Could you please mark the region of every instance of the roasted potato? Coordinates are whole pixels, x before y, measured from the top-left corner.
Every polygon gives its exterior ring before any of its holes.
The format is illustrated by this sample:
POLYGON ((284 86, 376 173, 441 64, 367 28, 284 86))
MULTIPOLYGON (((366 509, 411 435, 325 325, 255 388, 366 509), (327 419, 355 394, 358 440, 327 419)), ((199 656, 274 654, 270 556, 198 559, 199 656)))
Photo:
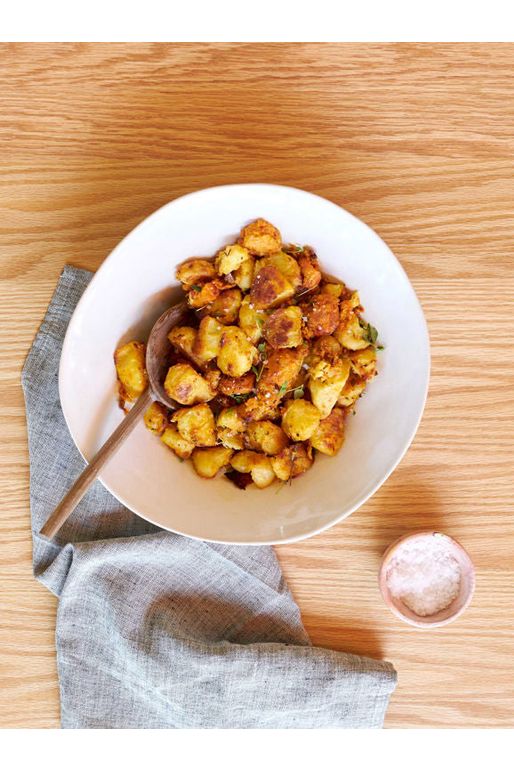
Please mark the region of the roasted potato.
POLYGON ((162 435, 168 424, 168 410, 165 406, 158 402, 153 402, 144 414, 144 421, 145 425, 150 431, 158 436, 162 435))
POLYGON ((302 310, 297 306, 290 306, 278 309, 269 316, 265 324, 263 332, 264 336, 270 345, 274 348, 290 348, 299 346, 303 342, 302 331, 302 310))
POLYGON ((143 392, 148 384, 148 379, 145 366, 145 360, 146 348, 145 344, 137 341, 132 341, 116 349, 114 356, 115 365, 118 379, 119 401, 121 407, 124 408, 125 402, 134 402, 143 392))
POLYGON ((278 454, 270 459, 273 470, 276 476, 280 480, 285 481, 298 476, 308 470, 313 465, 312 450, 301 443, 296 443, 287 447, 278 454))
POLYGON ((198 403, 207 402, 215 396, 215 393, 205 379, 194 370, 192 366, 183 363, 179 363, 169 368, 164 384, 164 388, 167 394, 174 400, 180 404, 185 405, 192 405, 198 403))
POLYGON ((201 404, 188 408, 180 409, 175 412, 171 418, 171 422, 176 423, 180 435, 189 442, 198 447, 210 447, 216 445, 217 441, 215 426, 214 416, 209 406, 205 404, 201 404))
POLYGON ((243 292, 249 291, 253 280, 255 259, 251 254, 233 273, 233 277, 236 284, 243 292))
POLYGON ((351 375, 344 387, 337 400, 337 405, 345 407, 350 407, 361 397, 366 387, 367 383, 366 379, 352 376, 351 375))
POLYGON ((210 479, 215 477, 222 467, 226 466, 229 462, 234 450, 220 446, 206 449, 197 448, 193 451, 192 458, 192 463, 197 474, 201 477, 210 479))
POLYGON ((304 322, 303 327, 303 335, 308 339, 332 334, 339 324, 339 301, 335 296, 325 293, 318 293, 301 305, 304 322))
POLYGON ((268 420, 252 421, 247 425, 245 438, 247 447, 254 450, 262 452, 268 455, 277 455, 288 445, 288 438, 282 428, 268 420))
POLYGON ((320 292, 324 294, 329 294, 339 299, 342 295, 346 287, 343 284, 339 283, 326 282, 321 284, 320 288, 320 292))
POLYGON ((251 421, 274 420, 280 416, 278 405, 280 398, 277 391, 272 393, 267 392, 248 399, 241 407, 241 414, 245 421, 251 422, 251 421))
POLYGON ((214 359, 218 356, 220 349, 220 343, 224 328, 222 324, 216 319, 210 316, 205 316, 200 322, 197 334, 196 332, 192 350, 194 356, 200 363, 205 363, 214 359))
POLYGON ((219 441, 226 447, 238 450, 244 449, 244 433, 246 425, 241 416, 240 408, 234 407, 230 407, 221 411, 217 418, 216 424, 217 428, 217 436, 219 441))
POLYGON ((188 326, 179 326, 172 329, 168 335, 168 339, 177 351, 185 355, 194 364, 198 367, 202 367, 206 362, 195 354, 195 348, 197 344, 197 330, 188 326))
POLYGON ((237 472, 250 473, 253 481, 257 487, 262 488, 268 487, 275 479, 275 474, 272 467, 270 459, 264 455, 250 450, 244 450, 233 455, 231 459, 231 465, 237 472))
POLYGON ((270 223, 263 219, 258 219, 241 229, 240 244, 254 254, 259 256, 271 254, 280 250, 281 246, 281 235, 279 230, 270 223))
POLYGON ((325 360, 332 364, 341 359, 342 357, 342 350, 340 345, 336 339, 332 336, 327 335, 314 339, 307 361, 311 367, 322 360, 325 360))
POLYGON ((342 446, 344 439, 344 430, 345 412, 339 407, 334 407, 330 414, 320 422, 318 427, 312 435, 310 439, 310 443, 313 448, 326 455, 332 456, 336 455, 342 446))
POLYGON ((188 293, 187 298, 188 304, 194 309, 199 309, 212 304, 218 297, 222 291, 230 287, 230 284, 219 278, 217 278, 202 285, 194 285, 188 293))
POLYGON ((168 426, 164 431, 161 437, 162 442, 168 447, 180 458, 184 460, 190 457, 194 449, 194 444, 183 438, 175 426, 168 426))
POLYGON ((328 361, 322 360, 310 369, 308 383, 312 402, 318 409, 322 418, 327 418, 335 405, 340 394, 350 374, 350 360, 346 358, 332 364, 328 361))
POLYGON ((267 257, 262 258, 255 263, 254 272, 254 277, 266 265, 272 265, 277 268, 280 273, 285 277, 296 290, 302 285, 302 276, 300 267, 297 261, 290 255, 283 251, 279 251, 267 257))
POLYGON ((233 326, 228 326, 224 328, 220 343, 220 350, 217 357, 217 362, 218 366, 223 373, 230 376, 239 377, 243 375, 251 369, 253 363, 257 361, 258 355, 257 349, 252 345, 243 331, 239 327, 233 326))
POLYGON ((237 378, 223 375, 220 379, 218 386, 218 393, 229 396, 246 394, 254 390, 255 384, 255 375, 253 372, 249 372, 237 378))
POLYGON ((205 314, 215 318, 222 324, 226 325, 231 324, 237 320, 242 300, 242 294, 239 288, 233 287, 221 292, 216 299, 202 310, 205 314))
POLYGON ((266 311, 257 309, 251 301, 248 295, 244 297, 239 310, 239 325, 253 344, 258 343, 262 336, 265 323, 268 315, 266 311))
POLYGON ((215 266, 213 262, 209 260, 201 258, 192 258, 179 265, 176 271, 176 278, 184 285, 183 289, 187 291, 194 285, 199 285, 216 278, 217 274, 215 266))
POLYGON ((280 349, 272 350, 265 364, 264 369, 258 384, 258 389, 259 395, 269 398, 278 395, 281 399, 289 389, 300 371, 305 357, 308 351, 307 346, 303 345, 295 349, 280 349))
POLYGON ((301 251, 297 256, 298 263, 301 271, 302 278, 302 282, 299 288, 300 293, 311 291, 317 288, 321 281, 322 276, 316 254, 310 247, 304 246, 301 251))
POLYGON ((288 402, 282 417, 282 428, 286 435, 294 441, 304 441, 309 439, 317 429, 321 418, 320 412, 317 407, 307 400, 301 399, 294 399, 288 402))
POLYGON ((376 373, 376 351, 373 345, 363 350, 356 351, 350 355, 351 365, 351 369, 358 375, 368 380, 373 378, 376 373))
POLYGON ((250 292, 250 299, 257 309, 267 309, 275 307, 285 302, 294 296, 295 290, 293 286, 274 265, 265 265, 258 270, 253 281, 250 292))
POLYGON ((226 275, 238 269, 245 261, 249 260, 250 256, 248 249, 238 244, 227 245, 224 249, 219 251, 215 261, 215 266, 219 274, 226 275))
POLYGON ((361 326, 360 320, 356 313, 352 311, 348 318, 340 322, 334 333, 334 335, 342 347, 352 350, 357 350, 366 348, 370 345, 366 334, 366 330, 361 326))

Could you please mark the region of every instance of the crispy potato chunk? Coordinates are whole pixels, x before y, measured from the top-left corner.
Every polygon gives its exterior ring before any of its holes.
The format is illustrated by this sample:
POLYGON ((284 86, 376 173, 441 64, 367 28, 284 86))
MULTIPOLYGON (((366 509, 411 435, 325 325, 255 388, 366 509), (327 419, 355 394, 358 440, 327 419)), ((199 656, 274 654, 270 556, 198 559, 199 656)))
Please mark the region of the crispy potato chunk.
POLYGON ((197 474, 201 477, 208 479, 212 479, 217 475, 221 468, 227 465, 234 451, 229 448, 218 446, 213 448, 203 449, 195 449, 192 455, 192 463, 197 474))
POLYGON ((202 285, 196 285, 188 292, 187 299, 189 305, 196 310, 212 304, 218 297, 223 290, 228 288, 231 286, 220 278, 217 278, 202 285))
POLYGON ((302 292, 310 291, 316 288, 320 284, 322 276, 317 257, 312 247, 304 246, 301 252, 297 257, 302 276, 302 282, 299 290, 302 292))
POLYGON ((245 429, 245 423, 241 416, 239 407, 231 407, 222 410, 217 418, 217 432, 218 440, 225 446, 237 450, 242 450, 244 447, 244 438, 243 434, 245 429))
POLYGON ((265 393, 249 399, 241 406, 241 414, 246 421, 252 421, 273 420, 279 417, 280 413, 278 407, 279 397, 277 391, 267 397, 265 393))
POLYGON ((308 301, 301 306, 305 321, 303 328, 303 333, 306 338, 312 338, 327 335, 331 335, 338 326, 339 322, 339 302, 337 298, 330 294, 318 293, 308 301))
POLYGON ((216 268, 219 274, 224 275, 231 273, 240 267, 243 263, 249 259, 250 255, 248 249, 238 244, 234 244, 232 245, 228 245, 223 249, 219 251, 215 261, 216 268))
POLYGON ((250 292, 250 299, 257 309, 266 309, 274 307, 281 304, 293 297, 295 293, 293 286, 274 265, 266 265, 259 269, 255 276, 250 292))
POLYGON ((221 292, 217 298, 205 308, 205 313, 212 317, 216 318, 220 323, 228 325, 234 323, 237 319, 242 300, 242 294, 239 288, 233 287, 221 292))
POLYGON ((310 442, 312 447, 326 455, 332 456, 336 455, 342 446, 344 441, 344 425, 345 413, 340 407, 334 407, 330 414, 320 422, 319 426, 310 438, 310 442))
POLYGON ((176 278, 184 285, 184 289, 189 290, 193 284, 201 284, 216 278, 217 275, 215 266, 213 262, 209 260, 201 258, 192 258, 179 265, 176 271, 176 278))
POLYGON ((310 369, 308 382, 313 404, 318 408, 322 418, 328 417, 338 398, 350 374, 350 360, 346 358, 333 364, 323 360, 310 369))
POLYGON ((360 323, 359 318, 356 313, 352 311, 348 318, 341 321, 334 333, 335 336, 341 346, 351 350, 358 350, 366 348, 370 345, 366 336, 366 332, 360 323))
POLYGON ((255 258, 251 255, 249 255, 248 259, 243 262, 233 273, 234 281, 244 293, 249 290, 253 281, 255 258))
POLYGON ((169 368, 164 384, 164 388, 167 394, 178 403, 184 405, 192 405, 197 403, 206 402, 213 398, 215 394, 206 380, 194 370, 192 366, 184 363, 180 363, 169 368))
POLYGON ((332 336, 322 336, 315 339, 312 346, 308 359, 309 364, 313 366, 321 360, 325 360, 332 364, 341 359, 342 357, 342 350, 340 345, 336 339, 332 336))
POLYGON ((251 449, 259 451, 269 455, 276 455, 282 451, 288 444, 288 439, 285 433, 280 427, 268 420, 261 421, 253 421, 248 424, 246 431, 246 440, 247 446, 251 449))
POLYGON ((213 414, 209 406, 205 404, 200 404, 192 407, 177 410, 172 416, 171 421, 177 424, 178 431, 182 437, 197 447, 210 447, 216 445, 217 440, 215 430, 215 423, 213 414))
POLYGON ((302 310, 297 306, 289 306, 289 307, 277 309, 268 318, 263 331, 264 336, 270 345, 274 348, 286 348, 297 347, 303 342, 302 333, 302 310))
POLYGON ((237 378, 228 376, 222 376, 218 385, 218 389, 220 393, 229 396, 244 394, 246 394, 254 389, 255 383, 255 376, 253 372, 249 372, 237 378))
POLYGON ((343 284, 339 283, 326 282, 321 284, 320 288, 320 292, 324 294, 329 294, 339 299, 342 295, 346 287, 343 284))
POLYGON ((120 406, 123 408, 126 401, 133 402, 142 394, 148 384, 148 379, 145 366, 145 359, 146 345, 137 341, 132 341, 116 349, 114 356, 115 365, 118 378, 119 398, 120 406))
POLYGON ((279 454, 270 459, 273 470, 278 479, 285 481, 298 476, 308 470, 313 464, 312 452, 310 448, 306 448, 301 442, 287 447, 279 454))
POLYGON ((180 458, 184 460, 190 457, 194 449, 194 444, 183 438, 175 426, 168 426, 164 431, 161 437, 162 442, 168 447, 180 458))
POLYGON ((352 370, 358 375, 368 380, 373 378, 376 373, 376 351, 373 346, 369 346, 368 348, 354 352, 350 356, 352 370))
POLYGON ((350 407, 361 397, 366 387, 367 383, 366 379, 350 377, 338 398, 337 405, 345 407, 350 407))
POLYGON ((216 319, 210 316, 206 316, 201 321, 194 342, 193 349, 193 353, 197 360, 204 363, 214 359, 219 355, 221 337, 224 329, 223 325, 216 319))
POLYGON ((290 401, 287 405, 282 418, 282 428, 287 435, 294 441, 304 441, 309 439, 314 433, 318 427, 320 422, 320 412, 317 407, 310 402, 304 399, 296 399, 290 401))
POLYGON ((162 435, 168 423, 168 410, 165 406, 158 402, 153 402, 147 410, 144 416, 144 421, 145 425, 150 431, 158 436, 162 435))
POLYGON ((305 344, 295 349, 277 349, 272 351, 266 363, 261 377, 258 384, 258 391, 260 395, 266 396, 267 394, 274 395, 278 394, 282 397, 285 391, 289 389, 292 383, 298 375, 301 369, 305 356, 307 355, 308 349, 305 344))
POLYGON ((259 255, 267 255, 280 250, 281 244, 281 235, 279 230, 270 223, 263 219, 259 218, 242 229, 239 241, 244 247, 254 254, 259 255))
POLYGON ((175 349, 191 360, 196 366, 201 367, 206 362, 196 355, 195 348, 197 344, 197 332, 194 328, 186 326, 179 326, 172 329, 168 335, 168 339, 175 349))
POLYGON ((250 300, 249 296, 245 296, 241 304, 239 311, 239 325, 253 344, 258 343, 262 336, 264 327, 267 317, 266 311, 257 309, 250 300))
POLYGON ((204 370, 203 376, 209 385, 212 391, 216 393, 220 381, 222 376, 221 371, 212 363, 204 370))
POLYGON ((257 350, 249 341, 245 334, 239 327, 233 326, 229 326, 225 328, 221 337, 219 353, 217 357, 217 364, 221 371, 226 375, 237 377, 241 376, 251 369, 252 364, 257 358, 257 350))
POLYGON ((302 285, 302 276, 300 267, 296 259, 282 250, 267 257, 262 258, 255 263, 254 276, 256 276, 260 269, 266 265, 272 265, 277 268, 282 275, 287 279, 296 290, 302 285))
POLYGON ((253 481, 257 487, 262 488, 268 487, 275 479, 275 475, 270 460, 262 454, 249 450, 244 450, 232 456, 231 465, 236 471, 243 473, 250 473, 253 481))

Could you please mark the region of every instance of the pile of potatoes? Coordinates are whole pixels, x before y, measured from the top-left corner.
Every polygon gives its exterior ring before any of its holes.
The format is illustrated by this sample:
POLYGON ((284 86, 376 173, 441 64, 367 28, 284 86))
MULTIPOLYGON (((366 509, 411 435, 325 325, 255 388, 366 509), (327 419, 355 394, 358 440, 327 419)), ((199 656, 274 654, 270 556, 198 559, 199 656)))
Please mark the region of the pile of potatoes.
MULTIPOLYGON (((203 478, 214 478, 223 468, 228 478, 242 489, 252 482, 261 489, 277 480, 288 481, 308 470, 314 462, 315 450, 333 457, 343 445, 345 418, 376 372, 377 330, 363 320, 358 293, 347 288, 342 282, 324 279, 312 247, 282 244, 280 230, 261 218, 243 228, 237 243, 224 246, 214 259, 190 258, 178 267, 176 277, 181 283, 191 310, 191 324, 175 327, 168 335, 173 351, 164 385, 167 394, 182 407, 173 412, 155 401, 145 415, 146 426, 182 460, 191 458, 196 473, 203 478)), ((133 341, 117 349, 115 356, 121 406, 134 401, 147 386, 144 343, 133 341)))

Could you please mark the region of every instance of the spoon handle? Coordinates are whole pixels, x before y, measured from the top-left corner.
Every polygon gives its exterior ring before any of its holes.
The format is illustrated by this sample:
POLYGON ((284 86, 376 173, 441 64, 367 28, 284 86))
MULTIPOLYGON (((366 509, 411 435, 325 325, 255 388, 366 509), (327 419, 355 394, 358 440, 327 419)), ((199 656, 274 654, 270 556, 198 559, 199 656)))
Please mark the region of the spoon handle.
POLYGON ((86 493, 99 474, 102 468, 116 452, 122 443, 135 426, 142 413, 143 414, 153 401, 152 392, 147 388, 135 403, 129 412, 89 463, 40 530, 40 535, 52 539, 86 493))

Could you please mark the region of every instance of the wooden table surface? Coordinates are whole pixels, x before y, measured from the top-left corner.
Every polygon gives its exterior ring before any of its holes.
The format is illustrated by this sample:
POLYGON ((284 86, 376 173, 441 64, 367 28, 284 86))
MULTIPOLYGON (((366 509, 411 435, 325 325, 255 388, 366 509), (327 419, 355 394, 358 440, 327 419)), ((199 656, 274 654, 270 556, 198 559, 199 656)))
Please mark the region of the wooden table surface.
POLYGON ((416 439, 396 472, 367 504, 337 527, 304 542, 280 547, 277 552, 314 644, 392 660, 400 678, 387 715, 386 727, 514 726, 514 356, 514 44, 4 44, 0 46, 0 138, 1 380, 0 727, 58 727, 59 707, 54 642, 56 599, 32 578, 26 431, 19 372, 65 262, 95 270, 118 241, 143 218, 167 201, 192 190, 221 183, 259 181, 293 185, 328 197, 364 220, 387 241, 407 271, 427 315, 432 345, 432 378, 427 407, 416 439), (405 531, 434 527, 455 536, 469 549, 478 571, 474 603, 454 625, 426 632, 402 625, 382 604, 375 576, 383 549, 405 531))

